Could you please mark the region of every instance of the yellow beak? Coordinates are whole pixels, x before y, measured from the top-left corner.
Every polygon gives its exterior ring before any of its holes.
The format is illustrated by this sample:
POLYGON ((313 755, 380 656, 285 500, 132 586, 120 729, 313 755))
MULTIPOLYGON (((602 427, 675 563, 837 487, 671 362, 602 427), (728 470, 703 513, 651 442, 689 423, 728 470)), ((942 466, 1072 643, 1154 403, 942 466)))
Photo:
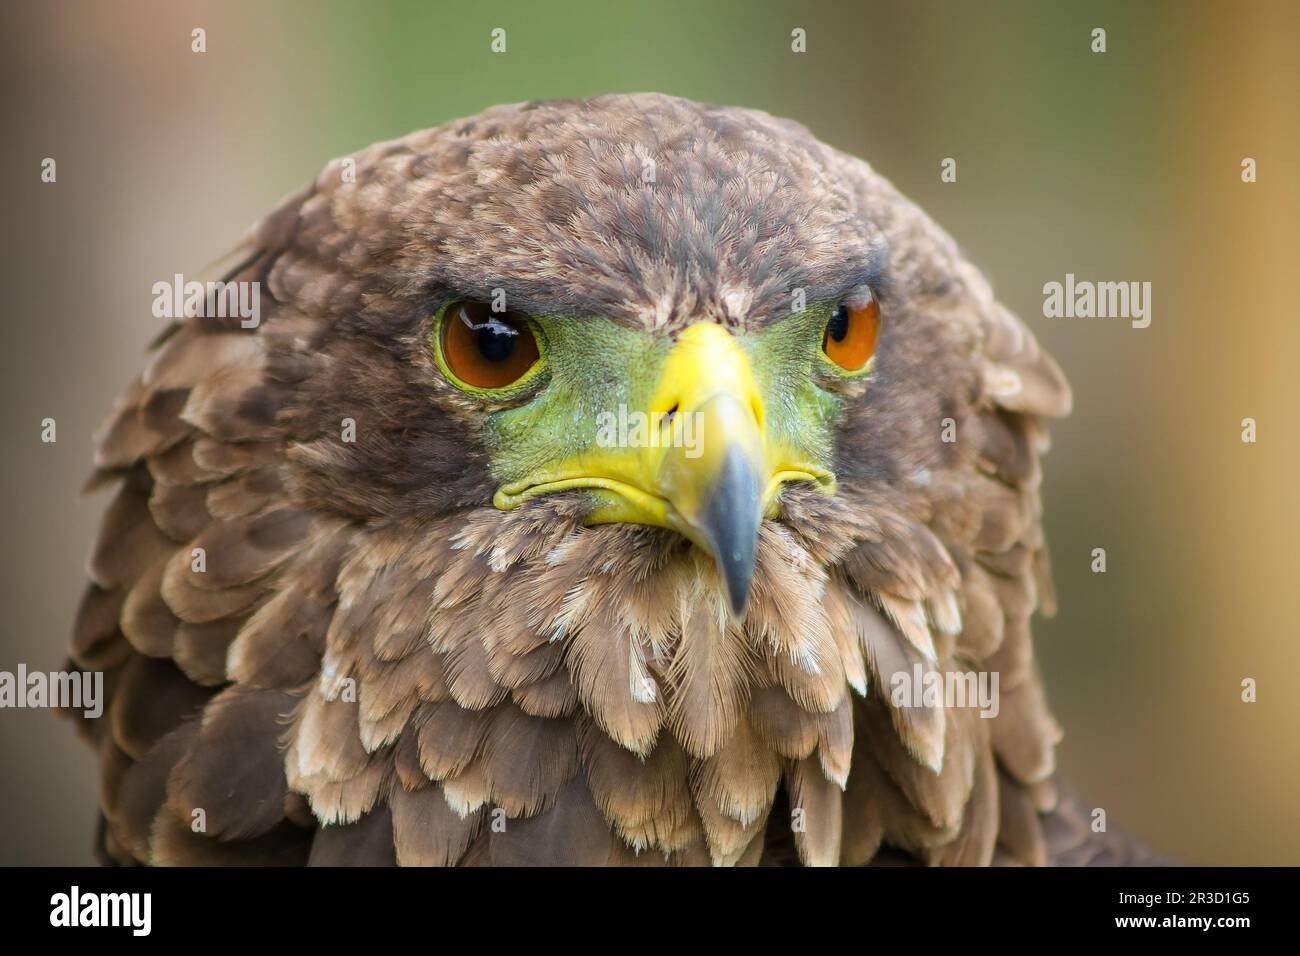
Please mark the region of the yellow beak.
POLYGON ((512 508, 531 496, 572 488, 591 488, 599 501, 587 518, 589 524, 629 522, 672 528, 711 555, 719 567, 733 612, 740 617, 746 605, 756 556, 759 528, 764 515, 775 516, 780 485, 789 480, 814 480, 833 491, 833 476, 825 469, 803 462, 790 462, 768 437, 765 408, 747 358, 735 338, 719 324, 699 322, 683 330, 667 357, 646 409, 607 411, 598 416, 599 435, 595 446, 575 457, 546 467, 523 481, 501 487, 493 501, 499 508, 512 508))

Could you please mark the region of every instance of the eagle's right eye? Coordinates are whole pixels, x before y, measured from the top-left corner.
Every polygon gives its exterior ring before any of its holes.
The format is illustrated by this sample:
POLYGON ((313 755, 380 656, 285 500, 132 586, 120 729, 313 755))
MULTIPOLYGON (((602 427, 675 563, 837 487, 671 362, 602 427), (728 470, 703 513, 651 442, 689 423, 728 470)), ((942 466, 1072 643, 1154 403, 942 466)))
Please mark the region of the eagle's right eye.
POLYGON ((528 317, 516 312, 494 312, 487 303, 457 300, 444 309, 440 331, 440 348, 447 369, 458 382, 473 388, 498 389, 512 385, 528 373, 539 360, 540 353, 535 333, 528 317))

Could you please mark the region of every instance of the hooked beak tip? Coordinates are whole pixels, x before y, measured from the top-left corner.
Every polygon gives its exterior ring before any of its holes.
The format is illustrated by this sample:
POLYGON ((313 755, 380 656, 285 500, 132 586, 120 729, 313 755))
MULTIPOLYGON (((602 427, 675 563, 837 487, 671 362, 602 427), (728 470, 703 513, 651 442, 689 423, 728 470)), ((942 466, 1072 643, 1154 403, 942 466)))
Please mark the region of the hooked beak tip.
POLYGON ((748 601, 755 566, 759 529, 762 519, 759 480, 750 462, 739 449, 731 449, 726 456, 718 482, 714 487, 697 526, 721 573, 731 608, 737 618, 743 617, 748 601))
POLYGON ((740 620, 744 618, 747 607, 750 584, 750 580, 732 582, 729 578, 727 582, 727 589, 731 609, 736 619, 740 620))

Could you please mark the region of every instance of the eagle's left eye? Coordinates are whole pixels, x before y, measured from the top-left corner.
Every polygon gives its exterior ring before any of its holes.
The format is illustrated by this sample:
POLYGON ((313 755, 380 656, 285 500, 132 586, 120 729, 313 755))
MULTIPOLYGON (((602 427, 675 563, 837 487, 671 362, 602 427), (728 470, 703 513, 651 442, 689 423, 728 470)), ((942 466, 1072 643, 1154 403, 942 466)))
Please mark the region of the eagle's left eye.
POLYGON ((525 316, 512 312, 493 312, 485 302, 457 301, 448 306, 442 319, 440 345, 443 357, 448 369, 457 380, 475 388, 496 389, 507 387, 522 378, 539 359, 538 343, 532 327, 525 316))
POLYGON ((835 364, 848 371, 859 371, 867 365, 875 351, 880 325, 879 307, 874 299, 861 306, 843 303, 836 308, 826 326, 823 341, 823 351, 835 364))

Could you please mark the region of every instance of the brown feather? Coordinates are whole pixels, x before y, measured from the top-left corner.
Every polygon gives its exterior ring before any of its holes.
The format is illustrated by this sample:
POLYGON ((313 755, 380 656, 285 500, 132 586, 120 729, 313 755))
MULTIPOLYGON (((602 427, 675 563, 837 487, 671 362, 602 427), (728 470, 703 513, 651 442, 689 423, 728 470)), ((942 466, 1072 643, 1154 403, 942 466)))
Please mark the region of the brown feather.
POLYGON ((393 839, 394 827, 391 815, 386 807, 365 815, 354 823, 325 826, 316 831, 312 839, 308 865, 335 867, 352 866, 363 867, 396 866, 397 862, 393 839))
POLYGON ((243 840, 264 835, 282 822, 287 791, 283 754, 279 746, 280 737, 297 704, 297 699, 285 691, 244 691, 234 687, 216 697, 204 710, 196 738, 170 775, 168 790, 168 808, 177 818, 189 822, 195 809, 203 809, 207 836, 225 840, 243 840))
POLYGON ((485 815, 479 811, 464 818, 452 811, 438 786, 434 785, 411 791, 395 786, 390 793, 396 861, 399 866, 455 866, 479 831, 485 815))
POLYGON ((833 866, 839 862, 842 836, 842 792, 837 784, 826 778, 817 762, 809 757, 799 761, 786 762, 785 777, 790 796, 791 824, 800 860, 805 866, 833 866))

